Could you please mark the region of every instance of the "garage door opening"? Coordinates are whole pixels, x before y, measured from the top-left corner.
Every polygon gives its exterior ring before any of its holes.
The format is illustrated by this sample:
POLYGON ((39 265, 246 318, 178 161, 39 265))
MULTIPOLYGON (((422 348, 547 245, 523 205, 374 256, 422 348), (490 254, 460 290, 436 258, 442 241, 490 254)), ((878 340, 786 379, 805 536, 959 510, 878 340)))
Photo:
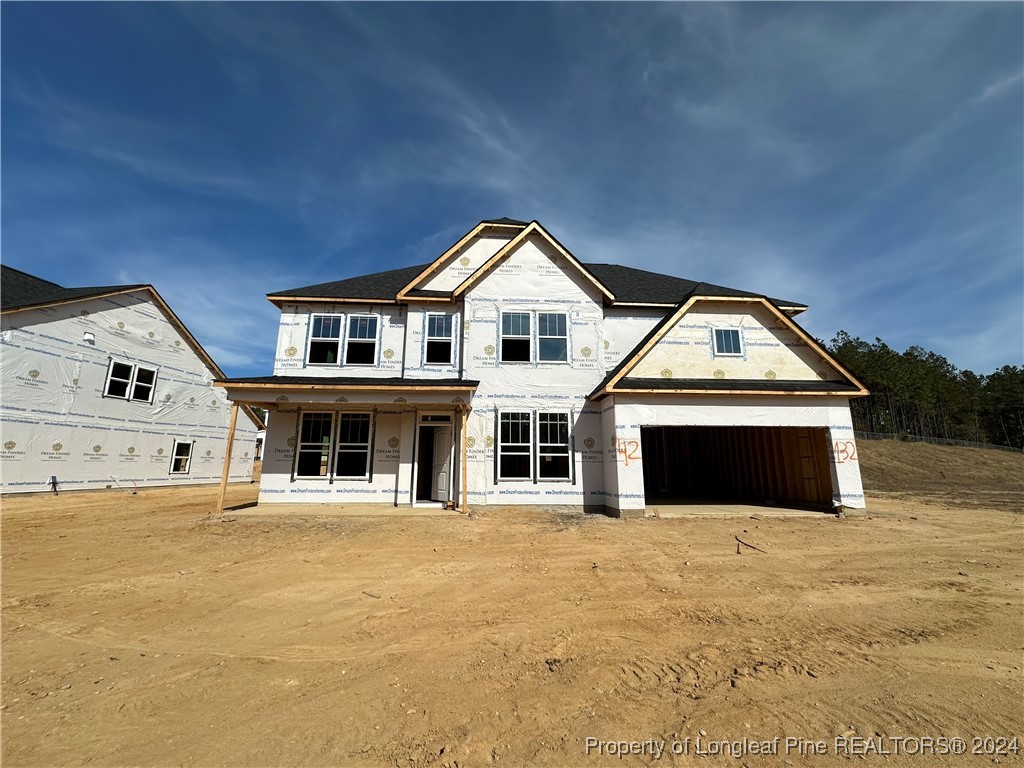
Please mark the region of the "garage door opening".
POLYGON ((734 503, 831 509, 832 492, 826 429, 820 428, 738 427, 645 427, 641 430, 645 496, 648 504, 687 504, 734 503))

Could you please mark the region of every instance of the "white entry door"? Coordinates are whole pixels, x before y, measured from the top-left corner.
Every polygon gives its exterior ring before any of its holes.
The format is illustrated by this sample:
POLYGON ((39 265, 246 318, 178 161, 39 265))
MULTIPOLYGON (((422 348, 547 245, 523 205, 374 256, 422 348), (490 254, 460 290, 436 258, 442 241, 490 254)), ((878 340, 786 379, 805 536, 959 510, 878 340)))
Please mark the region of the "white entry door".
POLYGON ((449 480, 451 473, 451 455, 452 429, 448 427, 437 427, 434 431, 434 443, 432 477, 434 478, 432 500, 437 501, 444 501, 448 500, 449 480))

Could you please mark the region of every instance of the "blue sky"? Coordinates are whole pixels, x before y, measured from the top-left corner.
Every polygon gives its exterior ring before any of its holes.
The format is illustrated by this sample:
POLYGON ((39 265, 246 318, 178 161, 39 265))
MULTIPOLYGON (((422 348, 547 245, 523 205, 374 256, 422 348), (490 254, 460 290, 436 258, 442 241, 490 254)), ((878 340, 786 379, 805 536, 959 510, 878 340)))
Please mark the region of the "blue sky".
POLYGON ((583 261, 619 263, 810 303, 800 323, 826 340, 839 329, 900 348, 919 343, 980 374, 1024 359, 1024 6, 1018 3, 740 4, 291 4, 3 3, 2 8, 2 258, 5 263, 66 285, 152 282, 230 376, 270 373, 278 315, 265 293, 431 260, 483 217, 537 218, 583 261))

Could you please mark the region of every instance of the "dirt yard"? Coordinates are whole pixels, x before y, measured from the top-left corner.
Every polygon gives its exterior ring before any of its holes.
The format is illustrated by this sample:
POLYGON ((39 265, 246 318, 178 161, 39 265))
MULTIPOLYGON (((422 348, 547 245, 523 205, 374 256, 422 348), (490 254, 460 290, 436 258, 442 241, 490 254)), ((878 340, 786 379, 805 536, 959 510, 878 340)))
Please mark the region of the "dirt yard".
MULTIPOLYGON (((2 511, 2 761, 5 766, 286 766, 341 765, 393 766, 844 765, 866 750, 865 765, 1024 765, 1024 526, 1019 497, 989 507, 952 489, 923 502, 876 493, 869 518, 612 519, 582 515, 486 511, 470 516, 203 519, 215 500, 215 488, 6 498, 2 511), (960 746, 938 738, 965 738, 966 756, 938 755, 960 746), (607 741, 635 741, 623 759, 607 741), (761 549, 737 552, 736 536, 761 549)), ((235 486, 228 503, 252 500, 255 487, 235 486)))

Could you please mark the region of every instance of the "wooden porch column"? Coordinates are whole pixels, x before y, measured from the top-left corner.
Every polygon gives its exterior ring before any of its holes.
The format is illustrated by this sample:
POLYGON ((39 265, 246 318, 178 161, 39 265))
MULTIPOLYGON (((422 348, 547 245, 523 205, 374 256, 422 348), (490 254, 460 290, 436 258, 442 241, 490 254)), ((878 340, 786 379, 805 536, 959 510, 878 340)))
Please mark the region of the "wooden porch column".
POLYGON ((460 407, 461 415, 460 439, 461 447, 461 461, 460 468, 461 490, 462 501, 461 510, 464 514, 468 512, 468 475, 467 452, 467 427, 469 407, 464 405, 460 407))
POLYGON ((239 407, 238 402, 232 402, 231 409, 231 413, 226 450, 220 486, 217 502, 216 512, 217 516, 223 513, 227 485, 228 483, 236 425, 239 407))

